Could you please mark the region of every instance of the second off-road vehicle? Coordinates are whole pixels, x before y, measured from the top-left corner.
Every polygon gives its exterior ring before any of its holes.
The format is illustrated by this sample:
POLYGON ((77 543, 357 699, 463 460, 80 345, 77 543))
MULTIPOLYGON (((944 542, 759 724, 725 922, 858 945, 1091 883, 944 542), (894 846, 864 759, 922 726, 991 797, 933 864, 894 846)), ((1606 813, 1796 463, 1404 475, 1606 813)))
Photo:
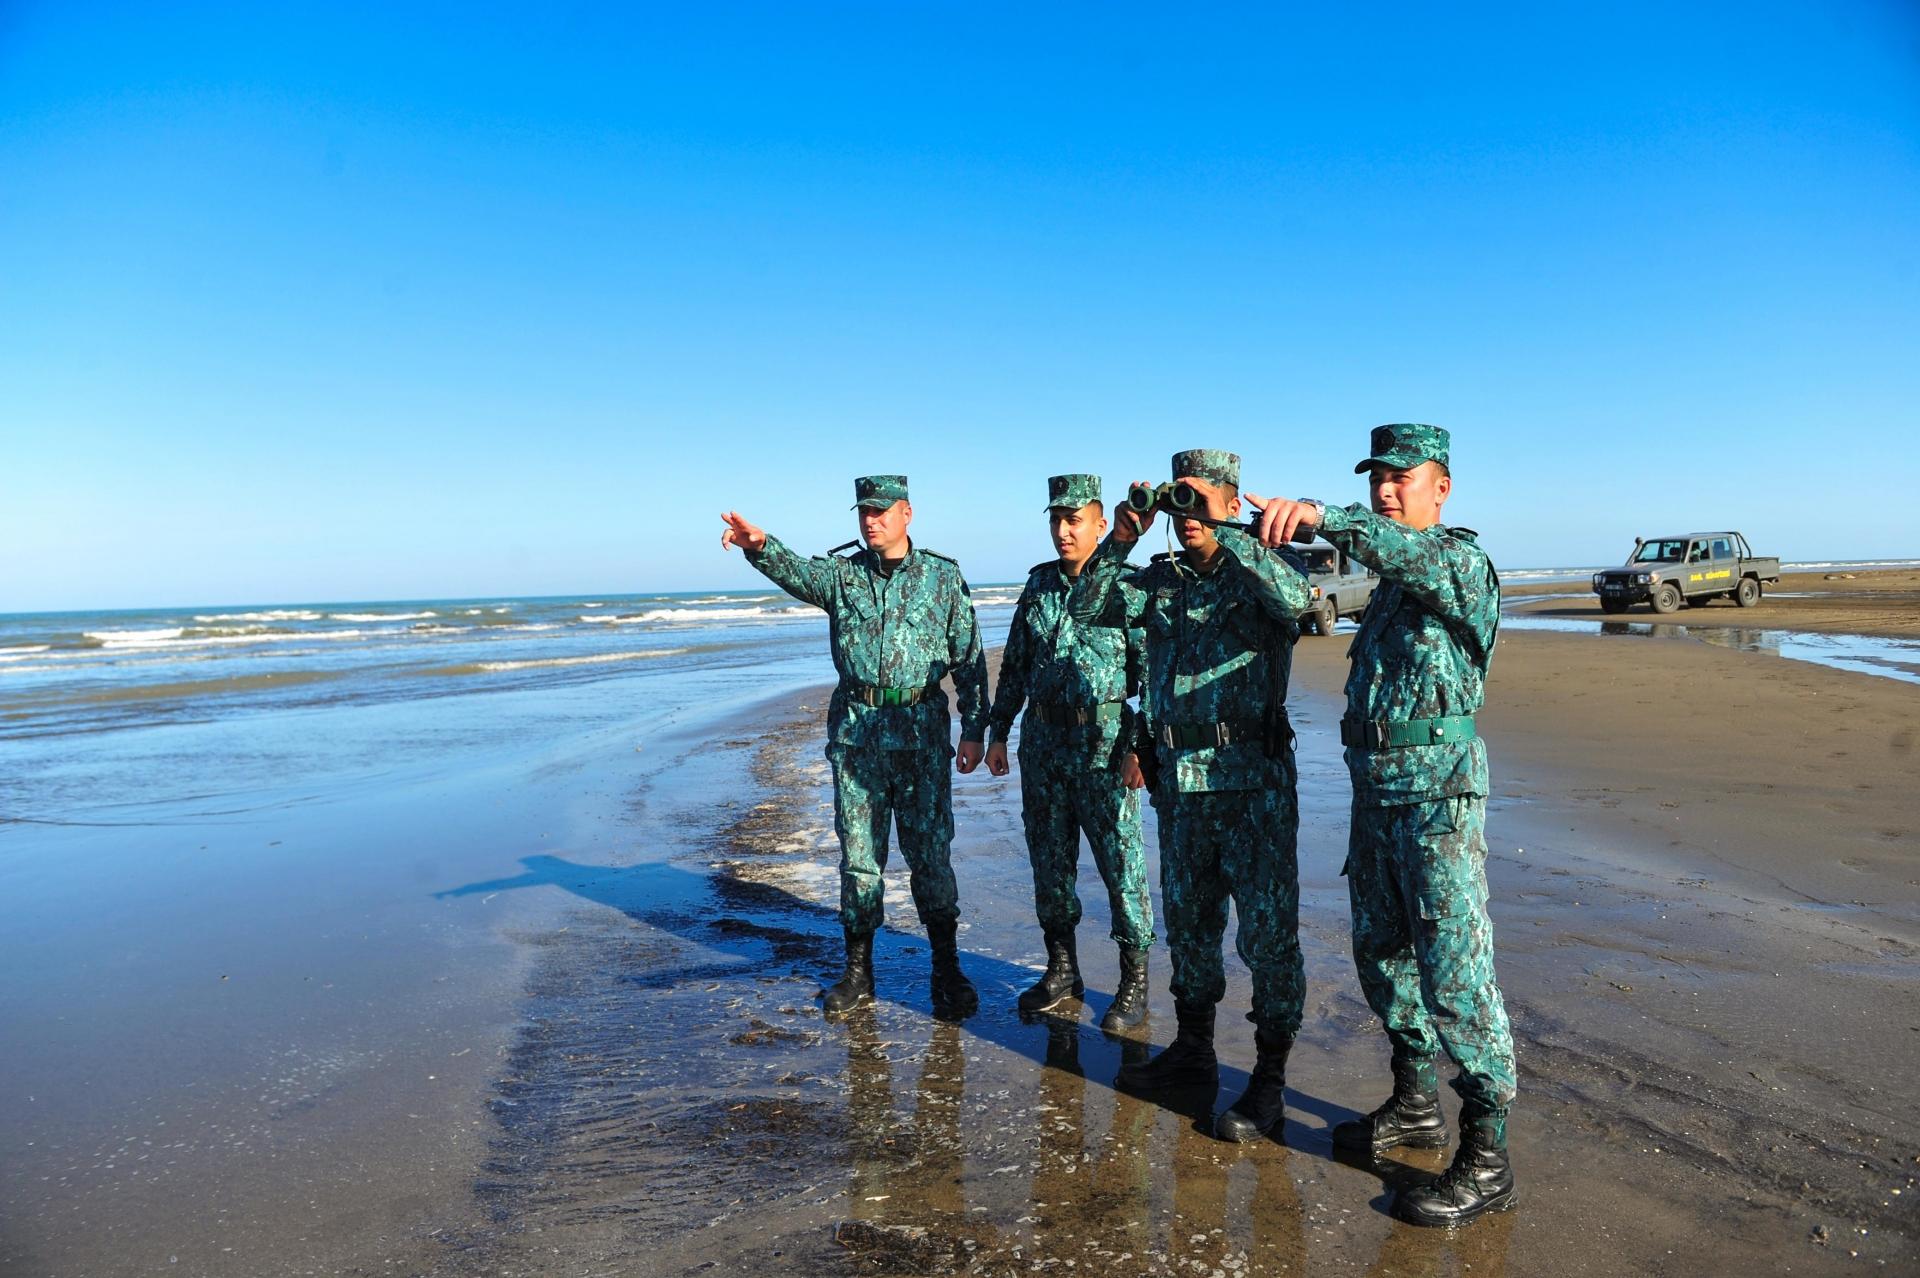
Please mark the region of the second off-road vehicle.
POLYGON ((1310 545, 1288 548, 1280 552, 1306 576, 1312 589, 1313 605, 1299 618, 1304 631, 1322 636, 1332 635, 1338 617, 1356 616, 1364 610, 1380 582, 1378 574, 1326 542, 1316 542, 1310 545))

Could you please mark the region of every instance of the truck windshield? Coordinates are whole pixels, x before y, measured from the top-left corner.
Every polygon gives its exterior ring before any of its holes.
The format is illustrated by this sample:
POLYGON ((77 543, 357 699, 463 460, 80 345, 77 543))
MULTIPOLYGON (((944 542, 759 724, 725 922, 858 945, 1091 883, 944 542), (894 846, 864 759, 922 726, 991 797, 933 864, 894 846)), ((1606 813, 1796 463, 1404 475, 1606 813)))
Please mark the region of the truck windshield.
POLYGON ((1306 563, 1308 571, 1313 573, 1330 574, 1336 572, 1336 553, 1332 550, 1309 550, 1302 553, 1302 557, 1306 563))
POLYGON ((1669 539, 1644 542, 1629 562, 1635 563, 1658 562, 1679 562, 1685 553, 1688 542, 1684 539, 1669 539))

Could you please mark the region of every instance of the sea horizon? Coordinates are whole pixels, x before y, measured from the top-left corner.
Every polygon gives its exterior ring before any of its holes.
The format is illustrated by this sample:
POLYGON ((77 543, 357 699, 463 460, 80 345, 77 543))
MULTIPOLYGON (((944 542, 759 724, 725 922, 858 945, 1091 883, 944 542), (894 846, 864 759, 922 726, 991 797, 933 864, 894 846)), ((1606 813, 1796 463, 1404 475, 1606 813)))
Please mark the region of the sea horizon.
MULTIPOLYGON (((344 596, 330 599, 289 597, 277 599, 233 600, 120 605, 93 608, 69 607, 0 612, 0 623, 51 617, 160 613, 203 613, 289 609, 323 610, 327 608, 461 605, 484 606, 497 602, 541 603, 577 600, 634 601, 748 597, 784 593, 770 587, 706 587, 672 591, 626 590, 522 594, 506 591, 463 596, 344 596)), ((1782 561, 1782 572, 1834 570, 1894 571, 1920 568, 1920 556, 1782 561)), ((1549 584, 1579 579, 1619 564, 1613 562, 1579 566, 1498 568, 1503 583, 1549 584)), ((995 581, 969 581, 971 590, 1019 589, 1024 579, 995 581)), ((7 645, 4 632, 0 632, 0 649, 7 645)))

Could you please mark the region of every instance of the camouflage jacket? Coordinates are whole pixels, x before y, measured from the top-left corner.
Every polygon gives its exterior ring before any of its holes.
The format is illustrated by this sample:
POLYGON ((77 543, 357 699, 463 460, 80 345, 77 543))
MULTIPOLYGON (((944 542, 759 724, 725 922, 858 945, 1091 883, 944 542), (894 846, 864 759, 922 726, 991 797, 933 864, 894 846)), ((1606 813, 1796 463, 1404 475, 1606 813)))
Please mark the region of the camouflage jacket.
POLYGON ((1032 568, 1018 602, 1003 653, 990 717, 992 740, 1005 742, 1023 703, 1077 708, 1117 702, 1119 714, 1083 725, 1070 726, 1042 723, 1030 714, 1022 723, 1022 749, 1063 750, 1095 767, 1115 767, 1137 747, 1138 713, 1125 702, 1141 690, 1145 669, 1145 633, 1127 617, 1140 612, 1139 590, 1125 582, 1110 593, 1108 609, 1088 622, 1070 616, 1069 603, 1074 582, 1054 559, 1032 568))
MULTIPOLYGON (((1143 706, 1150 735, 1164 725, 1265 722, 1283 715, 1298 618, 1312 602, 1306 578, 1242 530, 1229 527, 1217 530, 1222 553, 1214 571, 1201 575, 1169 555, 1158 555, 1142 570, 1125 563, 1126 547, 1110 536, 1088 563, 1072 594, 1071 611, 1077 621, 1111 614, 1113 594, 1122 593, 1128 623, 1145 629, 1148 672, 1143 706)), ((1185 792, 1249 790, 1281 785, 1292 772, 1291 746, 1254 739, 1218 747, 1157 747, 1163 787, 1185 792)))
MULTIPOLYGON (((1329 541, 1377 571, 1384 580, 1369 603, 1349 652, 1351 668, 1346 685, 1347 717, 1364 720, 1404 720, 1476 714, 1483 705, 1485 679, 1497 637, 1501 591, 1496 571, 1470 529, 1439 526, 1417 532, 1357 504, 1345 508, 1328 506, 1319 532, 1329 541)), ((1376 750, 1349 748, 1346 755, 1357 802, 1385 806, 1449 796, 1485 796, 1490 792, 1486 748, 1479 738, 1466 742, 1376 750)))
POLYGON ((947 692, 936 683, 950 674, 957 692, 962 740, 981 741, 986 735, 988 700, 986 666, 970 592, 957 563, 946 557, 914 546, 889 575, 881 571, 873 551, 803 559, 770 535, 761 551, 747 551, 747 561, 790 595, 828 612, 831 653, 839 679, 828 709, 829 744, 886 749, 936 748, 951 751, 947 692), (918 689, 933 686, 932 694, 914 705, 868 705, 853 696, 862 687, 918 689))

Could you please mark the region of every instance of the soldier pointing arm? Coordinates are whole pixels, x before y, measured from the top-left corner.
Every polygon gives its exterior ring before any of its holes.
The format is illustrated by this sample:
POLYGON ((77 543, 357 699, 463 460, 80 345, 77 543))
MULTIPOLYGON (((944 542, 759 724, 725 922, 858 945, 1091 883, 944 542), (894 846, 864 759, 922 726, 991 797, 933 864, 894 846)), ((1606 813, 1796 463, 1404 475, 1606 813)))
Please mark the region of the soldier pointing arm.
POLYGON ((836 829, 841 845, 841 916, 846 944, 846 971, 824 995, 825 1011, 839 1015, 873 997, 872 938, 882 920, 882 876, 887 860, 890 828, 897 826, 917 912, 928 933, 933 957, 932 1001, 935 1015, 953 1020, 975 1011, 978 996, 959 966, 957 954, 957 888, 949 861, 953 827, 948 755, 963 774, 980 762, 988 709, 985 661, 967 585, 953 560, 913 545, 907 531, 912 517, 905 476, 879 474, 855 482, 861 549, 851 554, 802 558, 733 511, 723 515, 722 547, 740 546, 753 566, 790 594, 829 613, 831 654, 839 678, 829 705, 827 752, 834 778, 836 829), (942 678, 954 681, 962 723, 958 752, 949 747, 951 720, 942 678))
POLYGON ((1463 1098, 1461 1144, 1452 1165, 1436 1181, 1398 1192, 1393 1212, 1413 1224, 1450 1226, 1514 1205, 1514 1180, 1506 1148, 1506 1120, 1516 1087, 1509 1021, 1495 980, 1492 931, 1486 906, 1484 817, 1489 786, 1486 750, 1473 725, 1498 631, 1498 577, 1472 530, 1444 525, 1440 515, 1452 488, 1447 431, 1421 424, 1378 427, 1356 472, 1369 474, 1370 506, 1280 500, 1266 501, 1259 532, 1264 543, 1279 546, 1300 526, 1310 526, 1383 577, 1353 645, 1342 736, 1354 792, 1348 864, 1355 960, 1363 991, 1391 1039, 1394 1086, 1391 1098, 1366 1118, 1336 1126, 1335 1144, 1373 1154, 1397 1146, 1443 1148, 1449 1139, 1438 1103, 1434 1056, 1443 1047, 1460 1071, 1453 1085, 1463 1098))

